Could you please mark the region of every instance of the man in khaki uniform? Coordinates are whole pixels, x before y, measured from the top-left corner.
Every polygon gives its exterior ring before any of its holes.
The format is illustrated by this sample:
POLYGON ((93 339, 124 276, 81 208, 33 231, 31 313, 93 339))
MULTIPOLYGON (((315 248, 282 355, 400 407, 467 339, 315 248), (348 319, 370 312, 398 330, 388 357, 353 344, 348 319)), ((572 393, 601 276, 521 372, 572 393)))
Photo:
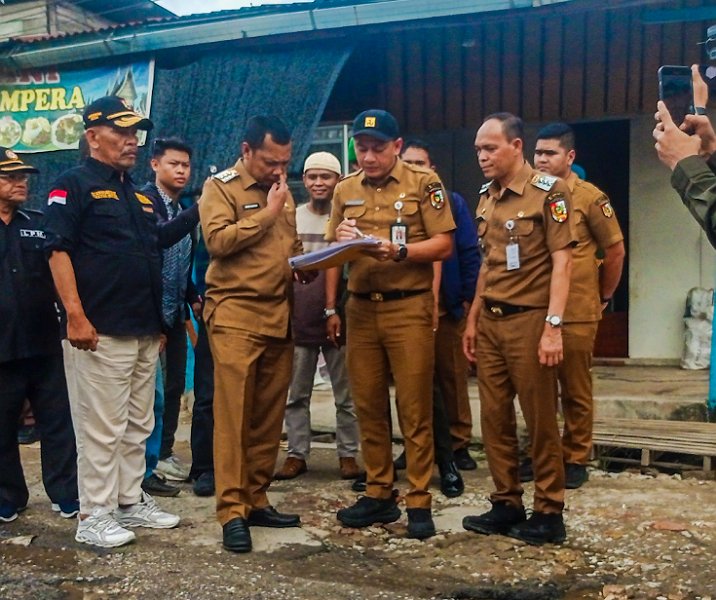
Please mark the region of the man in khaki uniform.
POLYGON ((562 180, 536 172, 523 158, 523 121, 510 113, 498 113, 487 117, 477 132, 475 144, 479 165, 486 177, 493 179, 482 187, 477 212, 478 230, 484 255, 475 296, 467 321, 463 344, 468 360, 477 361, 483 441, 496 490, 491 496, 492 509, 482 515, 465 517, 462 524, 466 529, 485 534, 506 534, 534 544, 563 542, 566 536, 562 515, 564 500, 564 473, 557 420, 557 366, 563 357, 561 328, 569 287, 571 248, 575 240, 570 224, 570 191, 562 180), (519 399, 531 440, 535 477, 534 512, 528 520, 522 503, 523 490, 518 477, 518 447, 514 402, 515 394, 519 399))
POLYGON ((395 521, 401 516, 392 492, 393 478, 389 414, 389 376, 392 371, 395 380, 399 421, 405 440, 408 479, 411 488, 406 497, 409 537, 424 538, 434 535, 435 529, 431 514, 431 498, 428 488, 433 468, 432 395, 434 356, 432 261, 446 259, 452 251, 452 232, 455 226, 440 178, 432 171, 405 164, 399 157, 402 144, 395 118, 383 110, 368 110, 357 116, 353 125, 356 155, 360 170, 346 177, 335 189, 327 239, 343 241, 367 235, 381 240, 381 244, 350 264, 348 286, 351 295, 346 306, 348 336, 347 365, 361 433, 361 443, 367 476, 366 496, 350 507, 338 511, 338 520, 348 527, 360 527, 395 521))
MULTIPOLYGON (((564 422, 562 448, 565 465, 565 488, 578 489, 588 478, 586 467, 591 452, 594 409, 593 402, 591 369, 593 349, 599 321, 603 311, 608 305, 620 280, 625 255, 624 238, 608 197, 594 185, 580 179, 571 169, 575 156, 575 137, 572 128, 563 123, 552 123, 538 132, 534 160, 535 168, 542 172, 564 179, 571 191, 574 223, 579 243, 573 249, 572 273, 563 329, 564 360, 559 367, 560 396, 564 422), (605 255, 600 269, 596 252, 601 249, 605 255)), ((521 465, 521 478, 524 482, 523 471, 527 470, 521 465)))
POLYGON ((234 166, 216 175, 205 183, 200 204, 202 231, 211 260, 206 275, 206 305, 204 313, 214 365, 214 457, 218 521, 222 524, 224 548, 237 552, 251 551, 250 526, 287 527, 300 526, 299 516, 279 513, 269 504, 266 492, 273 477, 292 366, 293 344, 290 335, 289 300, 293 277, 287 259, 303 251, 296 233, 295 204, 286 183, 286 169, 291 157, 290 133, 279 118, 258 116, 249 119, 241 150, 243 154, 234 166))

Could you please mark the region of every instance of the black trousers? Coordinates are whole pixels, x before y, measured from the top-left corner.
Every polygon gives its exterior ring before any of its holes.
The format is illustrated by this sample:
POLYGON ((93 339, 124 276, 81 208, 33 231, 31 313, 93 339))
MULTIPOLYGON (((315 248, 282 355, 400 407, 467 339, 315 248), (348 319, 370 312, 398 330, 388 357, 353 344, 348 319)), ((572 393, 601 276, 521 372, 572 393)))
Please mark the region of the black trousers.
POLYGON ((214 428, 213 409, 214 384, 213 361, 209 345, 207 331, 203 319, 199 322, 198 337, 195 349, 194 384, 195 399, 192 418, 191 433, 192 464, 190 478, 196 479, 203 473, 213 471, 213 432, 214 428))
POLYGON ((78 499, 77 478, 77 457, 75 439, 69 405, 62 355, 58 354, 28 358, 0 363, 0 501, 18 508, 26 506, 29 496, 21 463, 17 437, 19 419, 25 399, 29 400, 40 435, 41 449, 42 480, 48 496, 55 503, 78 499))
POLYGON ((163 417, 163 428, 159 459, 163 460, 171 456, 178 424, 181 405, 181 398, 184 392, 187 355, 187 340, 185 324, 180 317, 173 326, 166 331, 167 341, 163 358, 165 405, 163 417))
POLYGON ((454 457, 452 445, 452 438, 450 432, 450 421, 445 407, 444 398, 437 378, 435 378, 433 390, 433 430, 435 461, 438 467, 454 461, 454 457))

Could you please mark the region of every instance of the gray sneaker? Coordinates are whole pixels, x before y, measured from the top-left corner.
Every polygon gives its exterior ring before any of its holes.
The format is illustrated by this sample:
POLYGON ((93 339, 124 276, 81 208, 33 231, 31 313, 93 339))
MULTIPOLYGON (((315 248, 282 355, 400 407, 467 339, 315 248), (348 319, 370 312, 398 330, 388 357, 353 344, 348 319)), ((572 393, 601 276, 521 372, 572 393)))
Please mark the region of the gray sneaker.
POLYGON ((125 508, 119 507, 114 512, 114 517, 119 524, 124 527, 140 527, 166 529, 176 527, 179 523, 181 517, 161 510, 152 497, 144 491, 142 495, 140 502, 125 508))
POLYGON ((186 466, 176 455, 171 455, 166 459, 158 461, 155 471, 160 473, 167 479, 173 481, 185 481, 189 478, 190 472, 190 467, 186 466))
POLYGON ((122 546, 133 542, 136 538, 135 534, 119 525, 110 512, 104 512, 102 513, 93 514, 82 520, 78 520, 78 524, 75 539, 78 542, 106 548, 112 548, 122 546))

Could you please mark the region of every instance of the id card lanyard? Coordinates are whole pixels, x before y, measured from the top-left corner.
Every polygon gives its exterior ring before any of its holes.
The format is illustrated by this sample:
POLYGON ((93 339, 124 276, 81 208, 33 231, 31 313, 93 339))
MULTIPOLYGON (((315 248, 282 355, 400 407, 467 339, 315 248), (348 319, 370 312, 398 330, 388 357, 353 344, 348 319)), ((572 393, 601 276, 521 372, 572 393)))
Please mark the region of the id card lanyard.
POLYGON ((401 211, 404 206, 402 200, 398 200, 393 204, 397 212, 397 217, 395 222, 390 227, 390 238, 392 244, 401 245, 407 244, 408 234, 408 225, 402 222, 401 211))
POLYGON ((518 237, 514 233, 515 224, 514 220, 510 219, 505 223, 505 227, 509 234, 509 242, 506 246, 506 268, 508 271, 520 269, 520 261, 518 237))

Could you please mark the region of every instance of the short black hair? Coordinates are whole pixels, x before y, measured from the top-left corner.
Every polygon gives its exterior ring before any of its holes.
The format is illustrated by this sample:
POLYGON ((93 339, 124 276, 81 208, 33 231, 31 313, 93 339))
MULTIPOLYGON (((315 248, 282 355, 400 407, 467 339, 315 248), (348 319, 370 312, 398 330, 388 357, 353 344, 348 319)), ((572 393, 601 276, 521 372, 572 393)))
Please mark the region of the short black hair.
POLYGON ((409 148, 417 148, 425 151, 430 158, 430 147, 429 143, 421 139, 417 138, 411 138, 405 140, 402 147, 401 156, 409 148))
POLYGON ((558 140, 561 147, 568 151, 575 149, 575 134, 573 129, 565 123, 561 122, 556 122, 554 123, 550 123, 538 131, 536 139, 538 140, 545 139, 554 139, 558 140))
POLYGON ((244 141, 254 150, 262 147, 267 134, 271 136, 272 140, 277 144, 282 145, 288 145, 291 141, 291 134, 285 124, 278 116, 272 115, 258 115, 250 117, 247 123, 243 142, 244 141))
POLYGON ((175 137, 168 138, 157 138, 153 141, 151 158, 158 158, 164 155, 169 150, 173 150, 187 153, 191 160, 193 149, 186 143, 180 139, 175 137))
POLYGON ((499 120, 502 124, 502 129, 508 141, 511 141, 517 138, 524 140, 524 124, 521 118, 509 112, 497 112, 487 116, 482 123, 484 123, 490 120, 499 120))

